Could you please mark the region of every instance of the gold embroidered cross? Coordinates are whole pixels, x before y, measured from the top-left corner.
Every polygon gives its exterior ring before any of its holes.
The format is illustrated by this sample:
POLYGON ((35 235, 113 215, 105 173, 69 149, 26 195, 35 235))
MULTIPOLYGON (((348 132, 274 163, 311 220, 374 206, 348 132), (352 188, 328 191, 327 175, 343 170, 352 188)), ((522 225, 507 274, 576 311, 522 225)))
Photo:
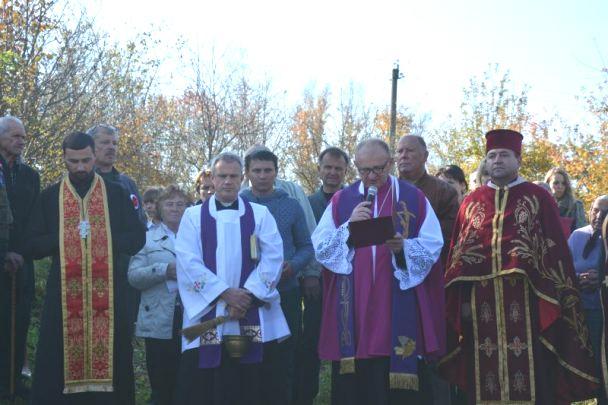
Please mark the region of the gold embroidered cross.
POLYGON ((403 238, 407 240, 409 233, 409 227, 410 219, 417 217, 413 213, 408 210, 406 202, 400 200, 399 204, 401 205, 402 209, 401 211, 397 211, 396 214, 399 217, 400 223, 403 229, 403 238))

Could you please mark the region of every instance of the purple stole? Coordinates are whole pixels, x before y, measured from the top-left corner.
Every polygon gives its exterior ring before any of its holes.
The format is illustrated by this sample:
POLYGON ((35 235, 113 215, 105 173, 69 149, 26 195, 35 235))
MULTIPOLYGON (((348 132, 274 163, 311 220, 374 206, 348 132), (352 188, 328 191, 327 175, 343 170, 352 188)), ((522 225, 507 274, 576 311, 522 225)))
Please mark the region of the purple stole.
MULTIPOLYGON (((424 352, 423 331, 419 330, 418 305, 415 289, 401 290, 397 279, 392 277, 391 330, 390 389, 418 389, 417 368, 417 353, 424 352)), ((364 265, 372 262, 369 254, 356 250, 352 264, 354 269, 349 275, 337 275, 336 291, 338 315, 338 336, 341 360, 340 374, 354 373, 355 344, 356 340, 354 322, 355 299, 354 294, 354 273, 359 263, 364 265)), ((426 204, 424 194, 404 182, 399 182, 399 197, 395 196, 396 190, 391 190, 393 218, 397 218, 396 214, 400 202, 405 202, 409 212, 414 213, 416 217, 410 221, 408 238, 416 238, 426 215, 426 204)), ((348 221, 354 207, 363 200, 359 191, 360 180, 342 190, 334 197, 332 213, 335 225, 339 226, 348 221)), ((394 220, 395 231, 404 234, 400 220, 394 220)))
MULTIPOLYGON (((210 215, 209 202, 213 199, 208 199, 201 205, 201 236, 204 265, 216 275, 217 227, 216 220, 210 215)), ((251 204, 245 199, 241 198, 245 207, 245 213, 240 218, 242 264, 239 286, 241 289, 255 267, 255 263, 251 257, 251 248, 250 239, 255 230, 255 220, 251 204)), ((244 319, 239 320, 241 334, 251 336, 252 340, 248 353, 239 360, 242 364, 262 362, 262 340, 258 306, 252 306, 247 312, 244 319)), ((219 366, 221 361, 221 341, 218 335, 217 328, 213 328, 201 336, 201 342, 199 360, 199 368, 214 368, 219 366)), ((216 311, 213 307, 207 314, 202 317, 201 322, 216 318, 216 311)))

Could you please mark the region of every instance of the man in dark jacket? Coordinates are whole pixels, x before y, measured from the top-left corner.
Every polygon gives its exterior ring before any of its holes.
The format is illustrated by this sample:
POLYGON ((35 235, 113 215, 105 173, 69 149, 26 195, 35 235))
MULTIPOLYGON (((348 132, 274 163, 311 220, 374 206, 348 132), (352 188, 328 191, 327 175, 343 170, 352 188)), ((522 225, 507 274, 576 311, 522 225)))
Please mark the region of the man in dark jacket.
POLYGON ((10 366, 11 351, 10 346, 11 336, 14 332, 15 345, 14 350, 14 368, 12 372, 15 377, 16 393, 21 396, 27 395, 20 378, 25 352, 27 335, 30 319, 31 307, 34 294, 34 272, 32 258, 24 253, 25 236, 25 227, 31 213, 40 188, 40 178, 36 171, 22 162, 21 157, 26 141, 26 131, 20 119, 10 116, 0 117, 0 165, 11 212, 4 212, 12 215, 13 220, 9 230, 8 244, 0 271, 0 397, 9 393, 11 373, 10 366), (16 321, 14 331, 11 331, 12 285, 12 277, 16 277, 16 321))
POLYGON ((28 227, 28 251, 37 259, 52 256, 52 262, 49 272, 38 343, 35 372, 32 388, 32 404, 107 404, 126 405, 134 403, 134 383, 132 362, 131 331, 127 310, 127 292, 120 273, 122 269, 115 264, 120 255, 133 255, 141 249, 145 242, 145 226, 140 222, 125 190, 114 182, 107 182, 94 172, 94 143, 90 136, 80 131, 67 136, 63 141, 64 160, 69 173, 62 180, 44 190, 38 200, 28 227))
MULTIPOLYGON (((147 219, 143 205, 143 201, 134 180, 127 175, 118 171, 115 166, 117 160, 119 136, 119 130, 111 125, 103 124, 98 124, 87 130, 87 134, 91 136, 95 142, 95 171, 107 182, 113 182, 122 186, 127 193, 138 215, 140 221, 147 226, 147 219)), ((128 272, 128 268, 131 256, 127 255, 123 255, 118 258, 117 266, 121 269, 119 273, 121 277, 121 282, 125 283, 128 294, 128 305, 127 309, 130 319, 130 325, 133 332, 134 326, 137 316, 140 298, 140 292, 129 284, 126 276, 128 272)))
MULTIPOLYGON (((303 329, 296 353, 296 373, 294 402, 299 405, 312 404, 318 393, 320 362, 318 355, 318 346, 322 308, 322 298, 319 271, 318 275, 305 275, 300 282, 307 288, 302 288, 304 306, 303 315, 303 329)), ((344 151, 336 147, 329 147, 319 154, 318 167, 319 176, 322 184, 317 191, 308 197, 315 216, 315 221, 318 223, 333 195, 342 188, 349 164, 349 157, 344 151)), ((314 263, 319 267, 318 263, 314 263)))

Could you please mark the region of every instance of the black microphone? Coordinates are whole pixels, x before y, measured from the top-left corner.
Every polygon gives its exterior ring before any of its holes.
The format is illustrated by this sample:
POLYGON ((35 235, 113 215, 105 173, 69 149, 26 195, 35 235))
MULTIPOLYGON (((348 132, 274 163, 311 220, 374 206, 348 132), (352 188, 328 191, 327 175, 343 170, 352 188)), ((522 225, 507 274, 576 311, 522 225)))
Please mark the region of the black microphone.
POLYGON ((378 190, 376 186, 370 186, 368 190, 368 192, 367 196, 365 200, 367 202, 373 202, 376 196, 378 190))

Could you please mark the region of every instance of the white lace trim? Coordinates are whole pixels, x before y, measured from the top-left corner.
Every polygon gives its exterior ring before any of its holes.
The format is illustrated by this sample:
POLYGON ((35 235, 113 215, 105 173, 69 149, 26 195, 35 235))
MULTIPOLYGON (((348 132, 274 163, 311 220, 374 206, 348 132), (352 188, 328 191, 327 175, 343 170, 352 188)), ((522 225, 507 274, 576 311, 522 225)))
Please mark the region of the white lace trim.
POLYGON ((402 269, 397 266, 393 255, 393 263, 396 269, 393 274, 399 281, 401 290, 405 290, 416 286, 423 282, 430 271, 435 262, 431 255, 420 243, 417 239, 407 239, 404 241, 405 245, 405 254, 407 269, 402 269))
POLYGON ((348 222, 346 222, 333 231, 329 237, 319 243, 315 252, 317 261, 330 270, 335 273, 342 274, 349 274, 353 271, 351 262, 355 254, 354 249, 350 249, 346 243, 350 235, 349 233, 348 222))

